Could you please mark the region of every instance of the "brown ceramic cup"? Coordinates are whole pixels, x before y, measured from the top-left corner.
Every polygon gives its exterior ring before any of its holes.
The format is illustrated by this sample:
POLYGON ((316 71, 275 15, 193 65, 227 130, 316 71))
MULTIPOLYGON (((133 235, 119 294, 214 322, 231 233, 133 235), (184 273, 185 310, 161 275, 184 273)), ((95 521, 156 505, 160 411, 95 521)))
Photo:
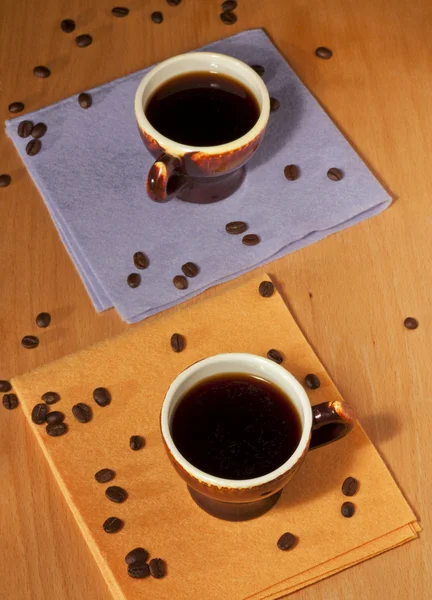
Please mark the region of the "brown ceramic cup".
POLYGON ((353 427, 355 420, 349 405, 342 401, 326 402, 311 407, 307 394, 300 383, 285 368, 266 358, 246 353, 228 353, 216 355, 195 363, 180 374, 172 383, 165 397, 161 413, 161 428, 164 444, 169 458, 179 475, 186 483, 193 499, 200 507, 213 516, 227 520, 236 521, 251 519, 261 515, 271 508, 278 500, 284 487, 294 476, 302 464, 308 451, 338 440, 347 434, 353 427), (287 461, 275 470, 263 476, 246 480, 232 480, 216 477, 202 471, 186 460, 176 447, 171 434, 171 423, 177 406, 185 394, 202 380, 222 373, 242 373, 263 378, 275 385, 285 394, 296 407, 302 426, 301 438, 297 448, 287 461))
POLYGON ((217 201, 227 197, 237 189, 244 179, 244 166, 257 149, 263 137, 268 122, 270 105, 268 91, 260 76, 246 64, 234 58, 220 54, 208 52, 196 52, 177 56, 162 62, 146 74, 140 83, 135 96, 135 115, 142 139, 146 147, 156 160, 150 170, 147 179, 147 192, 152 201, 163 202, 174 196, 186 201, 205 203, 217 201), (166 137, 157 131, 148 120, 146 114, 146 107, 153 94, 162 84, 178 76, 194 72, 206 72, 219 73, 234 79, 247 88, 256 99, 260 108, 259 118, 254 126, 243 136, 231 142, 215 146, 196 147, 179 143, 166 137))

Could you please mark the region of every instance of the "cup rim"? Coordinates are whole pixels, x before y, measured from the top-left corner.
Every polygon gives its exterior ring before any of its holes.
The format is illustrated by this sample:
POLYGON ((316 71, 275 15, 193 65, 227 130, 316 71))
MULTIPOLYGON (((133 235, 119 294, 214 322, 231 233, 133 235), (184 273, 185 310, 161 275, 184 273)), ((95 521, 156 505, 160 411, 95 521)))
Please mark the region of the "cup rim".
MULTIPOLYGON (((161 421, 161 430, 163 438, 170 452, 176 461, 181 465, 183 469, 199 481, 220 488, 241 489, 258 487, 275 480, 289 471, 300 459, 308 446, 312 425, 312 411, 308 396, 302 386, 292 374, 283 367, 266 358, 249 353, 221 353, 198 361, 181 372, 172 382, 164 398, 160 417, 161 421), (189 462, 180 452, 175 445, 171 435, 168 419, 169 409, 175 397, 177 389, 192 375, 204 366, 213 364, 226 359, 231 360, 239 359, 252 361, 263 365, 270 370, 278 374, 289 383, 290 387, 294 389, 303 409, 304 419, 300 441, 294 453, 278 468, 260 477, 241 480, 227 479, 211 475, 199 469, 189 462)), ((279 383, 275 382, 286 394, 290 395, 279 383)), ((273 381, 271 374, 267 380, 273 381)), ((221 373, 225 372, 221 368, 221 373)))
POLYGON ((219 154, 239 148, 251 142, 258 134, 264 130, 267 124, 270 111, 270 100, 268 90, 261 77, 248 65, 240 60, 224 54, 212 52, 191 52, 178 55, 161 62, 148 71, 139 84, 135 96, 134 107, 136 119, 140 128, 154 139, 164 149, 168 148, 174 155, 181 156, 186 153, 201 152, 208 154, 219 154), (248 75, 253 78, 259 89, 262 97, 262 105, 259 117, 254 126, 244 135, 230 142, 213 146, 194 146, 180 143, 165 136, 152 126, 145 114, 142 99, 145 88, 151 79, 168 64, 174 64, 192 56, 211 57, 228 62, 235 63, 237 67, 247 71, 248 75))

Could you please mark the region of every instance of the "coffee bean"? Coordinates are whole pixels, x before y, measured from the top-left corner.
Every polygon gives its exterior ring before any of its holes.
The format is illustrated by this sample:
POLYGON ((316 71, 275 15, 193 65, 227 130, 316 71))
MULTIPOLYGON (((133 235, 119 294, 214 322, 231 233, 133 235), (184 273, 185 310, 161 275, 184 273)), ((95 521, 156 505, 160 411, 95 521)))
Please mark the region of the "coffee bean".
POLYGON ((268 281, 262 281, 259 286, 259 292, 261 296, 266 298, 272 296, 274 292, 274 286, 272 282, 268 281))
POLYGON ((39 344, 39 339, 35 336, 29 335, 22 337, 21 344, 22 346, 27 349, 32 349, 36 348, 39 344))
POLYGON ((147 257, 144 252, 140 251, 138 251, 133 255, 133 259, 135 267, 142 270, 147 268, 149 264, 149 261, 147 257))
POLYGON ((144 440, 141 436, 137 435, 135 435, 130 437, 130 448, 135 451, 140 450, 144 445, 144 440))
POLYGON ((51 315, 46 312, 42 312, 37 315, 36 319, 36 323, 38 327, 42 328, 46 328, 50 325, 51 321, 51 315))
POLYGON ((93 397, 95 401, 99 406, 104 407, 110 404, 111 402, 111 396, 110 391, 103 387, 97 387, 93 392, 93 397))
POLYGON ((84 34, 77 36, 75 41, 77 46, 81 48, 87 47, 91 44, 93 40, 91 35, 87 34, 84 34))
POLYGON ((123 523, 119 518, 115 517, 108 517, 103 524, 103 528, 106 533, 114 533, 118 531, 122 528, 123 524, 123 523))
POLYGON ((238 19, 236 14, 234 12, 230 11, 225 11, 220 14, 220 18, 222 22, 226 25, 231 25, 236 23, 238 19))
POLYGON ((44 403, 40 403, 36 405, 35 405, 32 411, 31 417, 33 422, 34 423, 39 425, 45 422, 48 411, 48 406, 44 403))
POLYGON ((128 566, 128 573, 130 577, 139 579, 148 577, 150 573, 149 565, 144 562, 134 562, 128 566))
POLYGON ((198 273, 198 269, 197 265, 191 262, 186 262, 188 263, 183 264, 181 268, 184 275, 190 278, 191 278, 195 277, 198 273))
POLYGON ((250 65, 251 67, 258 75, 263 76, 265 72, 265 70, 263 66, 259 65, 250 65))
POLYGON ((171 339, 170 341, 172 350, 177 353, 181 352, 184 349, 185 345, 185 339, 181 334, 175 333, 171 336, 171 339))
POLYGON ((12 388, 12 387, 9 381, 4 380, 0 380, 0 393, 2 393, 9 392, 12 388))
POLYGON ((126 17, 129 13, 129 9, 125 7, 114 7, 112 10, 113 17, 114 16, 120 18, 126 17))
POLYGON ((270 112, 274 112, 278 110, 280 107, 280 102, 275 98, 271 97, 270 100, 270 112))
POLYGON ((161 24, 163 21, 163 16, 162 12, 158 11, 156 11, 151 14, 151 19, 154 23, 159 24, 161 24))
POLYGON ((31 134, 33 138, 38 139, 44 136, 47 130, 47 128, 46 124, 42 123, 37 123, 32 129, 31 134))
POLYGON ((283 356, 280 351, 279 351, 275 349, 270 349, 267 353, 267 357, 278 364, 281 364, 283 361, 283 356))
POLYGON ((17 131, 18 135, 22 138, 27 138, 30 134, 32 130, 33 126, 33 122, 28 120, 23 120, 25 121, 20 122, 18 126, 17 131))
POLYGON ((0 177, 0 187, 6 187, 10 185, 11 181, 11 176, 7 174, 1 174, 0 177))
POLYGON ((130 273, 127 278, 127 282, 129 286, 130 287, 134 289, 138 287, 140 285, 141 281, 141 276, 137 273, 130 273))
POLYGON ((277 547, 281 550, 285 551, 290 549, 295 545, 297 541, 297 537, 293 534, 289 532, 285 532, 279 539, 277 543, 277 547))
POLYGON ((4 395, 2 400, 4 408, 8 410, 10 410, 14 409, 18 406, 19 402, 17 396, 13 393, 9 393, 4 395))
POLYGON ((53 437, 57 437, 62 435, 67 432, 67 426, 65 423, 61 422, 54 422, 56 423, 51 423, 47 425, 46 430, 47 434, 53 437))
POLYGON ((76 26, 74 21, 71 19, 64 19, 61 23, 61 29, 66 33, 70 33, 74 31, 76 26))
POLYGON ((86 109, 90 108, 92 104, 92 98, 90 94, 86 93, 80 93, 78 97, 78 101, 81 108, 86 109))
POLYGON ((342 493, 346 496, 350 497, 355 495, 358 489, 358 482, 355 478, 351 477, 347 477, 343 483, 342 486, 342 493))
POLYGON ((344 517, 349 518, 350 518, 354 515, 355 509, 355 505, 351 502, 344 502, 341 507, 341 513, 344 517))
POLYGON ((185 277, 181 275, 178 275, 173 278, 173 283, 176 288, 180 290, 182 290, 187 289, 188 285, 188 281, 187 281, 186 277, 185 277))
POLYGON ((259 244, 260 240, 259 236, 255 234, 246 234, 242 239, 242 243, 247 246, 253 246, 259 244))
POLYGON ((243 233, 247 230, 248 227, 246 223, 241 221, 235 221, 227 224, 226 224, 225 228, 226 232, 232 235, 237 235, 243 233))
POLYGON ((307 386, 311 389, 316 389, 320 387, 320 380, 318 376, 314 374, 309 374, 305 376, 304 381, 307 386))
POLYGON ((235 0, 226 0, 222 3, 221 7, 223 12, 231 11, 235 10, 237 7, 237 1, 235 0))
POLYGON ((103 468, 96 473, 94 477, 98 483, 106 483, 110 481, 114 478, 115 474, 114 471, 108 468, 103 468))
POLYGON ((8 107, 9 112, 14 113, 18 113, 23 111, 24 109, 24 104, 21 102, 12 102, 8 107))
POLYGON ((64 414, 60 411, 52 411, 47 414, 45 419, 48 424, 62 423, 64 420, 64 414))
POLYGON ((41 65, 34 67, 33 72, 33 73, 36 77, 43 78, 48 78, 51 74, 51 72, 49 68, 45 66, 41 65))
POLYGON ((81 423, 86 423, 91 420, 92 416, 91 408, 87 405, 83 403, 79 403, 74 405, 72 409, 73 416, 81 423))
POLYGON ((343 177, 343 173, 340 169, 336 168, 332 168, 328 170, 327 175, 330 180, 334 181, 338 181, 342 179, 343 177))
POLYGON ((55 403, 60 400, 60 395, 56 392, 49 391, 49 392, 44 393, 41 397, 41 398, 47 405, 51 405, 55 403))
POLYGON ((408 329, 412 330, 417 329, 417 328, 419 325, 418 320, 415 318, 411 317, 407 317, 404 321, 404 326, 408 329))
POLYGON ((40 149, 41 149, 42 143, 37 139, 33 139, 27 143, 26 148, 26 152, 29 156, 33 156, 39 153, 40 149))
POLYGON ((144 549, 140 547, 134 549, 127 554, 125 558, 125 562, 129 565, 130 565, 136 562, 146 562, 149 556, 149 553, 144 549))
POLYGON ((165 573, 165 564, 163 560, 159 558, 152 558, 149 564, 150 573, 152 577, 158 579, 164 577, 165 573))
POLYGON ((166 0, 167 4, 171 6, 178 6, 181 2, 183 0, 166 0))
POLYGON ((299 170, 298 166, 291 164, 293 165, 287 165, 284 169, 284 174, 287 180, 292 181, 298 179, 299 175, 299 170))
POLYGON ((315 51, 315 55, 320 58, 323 59, 329 59, 332 57, 333 53, 331 49, 324 47, 318 47, 315 51))
POLYGON ((111 486, 106 489, 105 494, 107 498, 111 501, 116 503, 120 503, 124 502, 127 498, 127 492, 122 488, 118 486, 111 486))

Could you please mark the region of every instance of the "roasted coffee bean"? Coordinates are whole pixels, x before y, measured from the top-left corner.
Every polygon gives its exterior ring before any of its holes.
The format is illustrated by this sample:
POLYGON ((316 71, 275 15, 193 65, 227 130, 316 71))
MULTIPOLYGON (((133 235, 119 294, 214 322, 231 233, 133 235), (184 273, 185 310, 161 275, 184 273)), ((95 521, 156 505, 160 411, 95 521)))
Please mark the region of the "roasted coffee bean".
POLYGON ((236 9, 237 7, 237 1, 235 0, 226 0, 221 4, 222 11, 226 12, 227 11, 232 11, 236 9))
POLYGON ((50 325, 51 321, 51 315, 46 312, 42 312, 37 315, 36 319, 36 323, 38 327, 42 328, 46 328, 50 325))
POLYGON ((116 503, 120 503, 124 502, 127 498, 127 492, 122 488, 118 486, 111 486, 106 489, 105 494, 107 498, 111 501, 116 503))
POLYGON ((0 393, 4 393, 9 392, 12 388, 12 387, 9 381, 5 380, 0 380, 0 393))
POLYGON ((137 435, 135 435, 130 437, 130 448, 135 451, 140 450, 144 445, 144 440, 141 436, 137 435))
POLYGON ((60 400, 60 395, 56 392, 49 391, 49 392, 44 393, 41 397, 41 398, 47 405, 51 405, 55 403, 60 400))
POLYGON ((83 403, 79 403, 74 405, 72 409, 73 416, 81 423, 86 423, 91 420, 92 416, 91 408, 87 405, 83 403))
POLYGON ((21 344, 22 346, 27 349, 32 349, 36 348, 39 344, 39 339, 35 336, 29 335, 22 337, 21 344))
POLYGON ((125 7, 114 7, 112 10, 113 17, 114 16, 120 18, 126 17, 129 13, 129 9, 125 7))
POLYGON ((23 120, 25 121, 20 122, 18 126, 17 132, 20 137, 23 138, 27 138, 31 133, 33 126, 33 122, 28 120, 23 120))
POLYGON ((258 75, 263 76, 265 72, 265 70, 263 66, 259 65, 250 65, 251 67, 258 75))
POLYGON ((94 477, 98 483, 106 483, 110 481, 114 478, 115 474, 116 473, 112 470, 108 468, 103 468, 96 473, 94 477))
POLYGON ((71 19, 64 19, 61 23, 61 29, 66 33, 70 33, 74 31, 76 26, 74 21, 71 19))
POLYGON ((150 573, 153 578, 160 578, 164 577, 165 573, 165 564, 163 560, 159 558, 152 558, 149 564, 150 573))
POLYGON ((252 246, 257 245, 260 241, 260 239, 258 235, 254 234, 246 234, 242 239, 242 243, 247 246, 252 246))
POLYGON ((231 25, 236 23, 238 19, 236 14, 234 12, 230 11, 225 11, 220 14, 220 18, 222 22, 226 25, 231 25))
POLYGON ((75 41, 77 46, 81 48, 87 47, 91 44, 93 40, 91 35, 87 34, 84 34, 77 36, 75 41))
POLYGON ((140 547, 134 549, 127 554, 125 558, 125 562, 129 565, 130 565, 136 562, 146 562, 149 556, 149 553, 144 549, 140 547))
POLYGON ((328 170, 327 175, 330 180, 335 181, 340 181, 343 177, 343 173, 340 169, 336 168, 332 168, 328 170))
POLYGON ((4 174, 0 175, 0 187, 6 187, 10 185, 11 181, 11 176, 7 174, 4 174))
POLYGON ((191 262, 186 262, 188 263, 183 264, 181 268, 184 275, 190 278, 191 278, 195 277, 198 273, 198 269, 197 265, 191 262))
POLYGON ((2 400, 4 408, 8 410, 10 410, 14 409, 18 406, 19 402, 17 396, 13 393, 9 393, 4 395, 2 400))
POLYGON ((278 364, 281 364, 283 361, 283 356, 280 351, 279 351, 275 349, 270 349, 267 353, 267 357, 278 364))
POLYGON ((173 6, 178 6, 180 4, 182 0, 166 0, 168 5, 173 6))
POLYGON ((45 419, 48 424, 61 423, 64 421, 64 414, 60 411, 52 411, 47 414, 45 419))
POLYGON ((404 326, 408 329, 412 330, 417 329, 417 328, 419 325, 418 320, 415 318, 411 317, 407 317, 404 321, 404 326))
POLYGON ((236 235, 244 233, 247 229, 248 227, 246 223, 241 221, 235 221, 227 224, 226 224, 225 228, 226 232, 232 235, 236 235))
POLYGON ((311 389, 316 389, 320 387, 320 381, 319 377, 315 374, 307 374, 304 379, 305 384, 311 389))
POLYGON ((355 495, 358 489, 358 480, 352 477, 347 477, 343 483, 342 486, 342 493, 346 496, 350 497, 355 495))
POLYGON ((24 104, 21 102, 12 102, 8 107, 9 112, 14 113, 18 113, 23 111, 24 109, 24 104))
POLYGON ((111 396, 110 391, 103 387, 97 387, 93 392, 93 397, 95 401, 99 406, 104 407, 110 404, 111 400, 111 396))
POLYGON ((37 139, 32 139, 27 143, 26 148, 26 152, 29 156, 33 156, 39 153, 40 149, 41 149, 42 145, 41 141, 37 139))
POLYGON ((142 270, 147 268, 149 264, 149 261, 146 255, 142 251, 138 251, 133 255, 133 259, 135 267, 142 270))
POLYGON ((161 24, 163 21, 163 16, 162 12, 158 11, 156 11, 151 14, 151 20, 156 24, 161 24))
POLYGON ((40 403, 36 405, 35 405, 32 411, 31 417, 33 422, 34 423, 39 425, 44 423, 48 412, 48 408, 46 404, 44 403, 40 403))
POLYGON ((297 537, 293 534, 289 532, 285 532, 279 539, 277 543, 277 547, 281 550, 285 551, 290 549, 295 545, 297 541, 297 537))
POLYGON ((344 502, 341 507, 341 513, 344 517, 349 518, 350 518, 354 515, 355 509, 355 505, 351 502, 344 502))
POLYGON ((134 289, 138 287, 140 285, 141 281, 141 276, 137 273, 130 273, 127 278, 127 282, 129 286, 130 287, 134 289))
POLYGON ((272 282, 268 281, 262 281, 259 286, 259 292, 261 296, 266 298, 272 296, 274 292, 274 285, 272 282))
POLYGON ((150 573, 149 565, 144 562, 134 562, 128 566, 128 573, 130 577, 139 579, 148 577, 150 573))
POLYGON ((46 428, 46 430, 47 434, 53 437, 57 437, 62 435, 67 432, 67 426, 65 423, 61 422, 57 422, 53 423, 49 423, 46 428))
POLYGON ((315 51, 315 55, 320 58, 323 59, 329 59, 332 57, 333 53, 331 49, 324 47, 318 47, 315 51))
POLYGON ((181 352, 184 349, 185 345, 185 339, 181 334, 175 333, 171 336, 171 338, 170 342, 172 350, 177 353, 181 352))
POLYGON ((176 288, 180 290, 182 290, 187 289, 188 285, 188 281, 187 281, 186 277, 185 277, 181 275, 178 275, 173 278, 173 283, 176 288))
POLYGON ((109 517, 103 524, 103 528, 106 533, 114 533, 118 531, 122 528, 123 524, 123 523, 119 518, 115 517, 109 517))
POLYGON ((270 112, 274 112, 278 110, 280 107, 280 102, 275 98, 271 97, 270 100, 270 112))
POLYGON ((81 108, 86 109, 90 108, 92 104, 92 98, 90 94, 86 93, 80 93, 78 97, 78 101, 81 108))
POLYGON ((38 139, 44 136, 47 130, 47 128, 46 124, 42 123, 37 123, 32 129, 31 134, 33 138, 38 139))
POLYGON ((298 179, 299 175, 299 170, 298 166, 292 164, 290 165, 285 166, 284 170, 284 174, 287 180, 292 181, 298 179))
POLYGON ((33 73, 36 77, 43 78, 48 78, 51 74, 51 72, 49 68, 45 66, 41 65, 34 67, 33 72, 33 73))

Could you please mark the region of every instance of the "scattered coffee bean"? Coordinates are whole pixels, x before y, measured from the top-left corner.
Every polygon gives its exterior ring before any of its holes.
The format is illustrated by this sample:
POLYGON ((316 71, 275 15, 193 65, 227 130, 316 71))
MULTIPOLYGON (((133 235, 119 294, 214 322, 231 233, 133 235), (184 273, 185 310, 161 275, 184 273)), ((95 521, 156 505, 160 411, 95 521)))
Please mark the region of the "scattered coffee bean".
POLYGON ((227 224, 226 224, 225 228, 226 232, 232 235, 236 235, 244 233, 247 229, 248 227, 246 223, 241 221, 235 221, 227 224))
POLYGON ((90 108, 92 104, 92 98, 90 94, 86 93, 80 93, 78 97, 78 101, 81 108, 86 109, 90 108))
POLYGON ((181 268, 184 275, 190 278, 191 278, 195 277, 198 273, 198 269, 197 265, 191 262, 186 262, 188 263, 183 264, 181 268))
POLYGON ((32 349, 36 348, 39 344, 39 339, 35 336, 29 335, 22 337, 21 344, 22 346, 27 349, 32 349))
POLYGON ((150 573, 152 577, 158 579, 164 577, 165 573, 165 564, 163 560, 159 558, 152 558, 149 564, 150 573))
POLYGON ((116 503, 120 503, 124 502, 127 498, 127 492, 122 488, 118 486, 111 486, 106 489, 105 494, 107 498, 111 501, 116 503))
POLYGON ((298 166, 291 164, 292 165, 287 165, 284 169, 284 174, 287 180, 291 181, 295 181, 299 176, 299 170, 298 166))
POLYGON ((125 7, 114 7, 112 10, 112 15, 116 17, 121 18, 126 17, 129 13, 129 9, 125 7))
POLYGON ((114 471, 108 468, 103 468, 96 473, 94 477, 98 483, 106 483, 110 481, 114 478, 115 474, 114 471))
POLYGON ((182 0, 166 0, 168 5, 173 6, 178 6, 180 4, 182 0))
POLYGON ((246 234, 242 239, 242 243, 247 246, 253 246, 259 244, 260 240, 259 236, 255 234, 246 234))
POLYGON ((0 393, 4 393, 9 392, 12 388, 12 387, 9 381, 5 380, 0 380, 0 393))
POLYGON ((21 102, 12 102, 8 107, 9 112, 14 113, 18 113, 23 111, 24 109, 24 104, 21 102))
POLYGON ((16 408, 18 406, 19 402, 17 396, 13 393, 9 393, 4 395, 2 401, 3 405, 7 410, 11 410, 16 408))
POLYGON ((311 389, 316 389, 320 387, 320 381, 319 377, 315 374, 307 374, 304 379, 305 384, 311 389))
POLYGON ((72 409, 73 416, 81 423, 86 423, 91 420, 92 416, 91 408, 87 405, 83 403, 79 403, 74 405, 72 409))
POLYGON ((253 70, 259 75, 262 77, 264 75, 265 71, 264 67, 260 65, 250 65, 253 70))
POLYGON ((44 403, 40 403, 36 405, 35 405, 32 411, 31 417, 33 422, 34 423, 39 425, 44 423, 48 412, 48 408, 46 404, 44 403))
POLYGON ((77 46, 81 48, 87 47, 91 44, 93 40, 91 35, 87 34, 84 34, 77 36, 75 41, 77 46))
POLYGON ((275 349, 270 349, 267 353, 267 357, 278 364, 281 364, 283 361, 283 356, 280 351, 279 351, 275 349))
POLYGON ((172 350, 177 353, 181 352, 184 349, 185 345, 185 339, 181 334, 175 333, 171 336, 171 339, 170 341, 172 350))
POLYGON ((182 290, 187 289, 188 285, 188 281, 187 281, 186 277, 185 277, 181 275, 178 275, 173 278, 173 283, 176 288, 180 290, 182 290))
POLYGON ((281 550, 285 551, 290 549, 295 545, 297 541, 297 537, 293 534, 289 532, 285 532, 279 539, 277 543, 277 547, 281 550))
POLYGON ((231 25, 236 23, 238 19, 236 14, 234 12, 230 11, 225 11, 220 14, 220 18, 222 22, 226 25, 231 25))
POLYGON ((41 149, 42 143, 37 139, 32 139, 27 143, 26 148, 26 152, 29 156, 33 156, 39 153, 40 149, 41 149))
POLYGON ((38 139, 44 136, 47 130, 47 128, 46 124, 42 123, 37 123, 32 129, 31 134, 33 138, 38 139))
POLYGON ((323 59, 329 59, 332 57, 333 53, 331 49, 324 47, 318 47, 315 51, 315 55, 320 58, 323 59))
POLYGON ((350 497, 355 495, 358 489, 358 480, 352 477, 347 477, 343 483, 342 486, 342 493, 346 496, 350 497))
POLYGON ((221 7, 223 12, 231 11, 235 10, 237 7, 237 1, 235 0, 226 0, 222 3, 221 7))
POLYGON ((0 175, 0 187, 6 187, 10 185, 11 181, 11 176, 7 174, 4 174, 0 175))
POLYGON ((45 419, 48 424, 62 423, 64 420, 64 414, 60 411, 52 411, 47 414, 45 419))
POLYGON ((122 528, 123 524, 123 523, 119 518, 115 517, 108 517, 103 524, 103 528, 106 533, 114 533, 118 531, 122 528))
POLYGON ((141 276, 137 273, 130 273, 127 278, 127 282, 129 286, 130 287, 134 289, 138 287, 140 285, 141 281, 141 276))
POLYGON ((54 422, 56 423, 51 423, 47 425, 46 430, 47 434, 53 437, 57 437, 62 435, 67 432, 67 426, 65 423, 61 422, 54 422))
POLYGON ((147 257, 144 252, 140 251, 138 251, 133 255, 133 259, 135 267, 142 270, 147 268, 149 264, 149 261, 147 257))
POLYGON ((41 398, 47 405, 51 405, 55 403, 60 400, 60 395, 56 392, 49 391, 49 392, 44 393, 41 397, 41 398))
POLYGON ((93 397, 95 401, 99 406, 104 407, 110 404, 111 402, 111 396, 110 391, 103 387, 97 387, 93 392, 93 397))
POLYGON ((278 110, 280 107, 280 102, 275 98, 271 97, 270 100, 270 112, 274 112, 278 110))
POLYGON ((344 502, 341 507, 341 513, 344 517, 349 518, 350 518, 354 515, 355 509, 355 505, 351 502, 344 502))
POLYGON ((20 122, 18 126, 17 132, 20 137, 23 138, 27 138, 30 134, 32 130, 33 126, 33 122, 28 120, 23 120, 25 121, 20 122))
POLYGON ((146 562, 149 556, 149 553, 144 549, 140 547, 134 549, 127 554, 125 558, 125 562, 129 565, 130 565, 136 562, 146 562))
POLYGON ((151 14, 151 20, 156 24, 161 24, 163 21, 163 16, 162 12, 158 11, 156 11, 151 14))
POLYGON ((130 577, 139 579, 148 577, 150 573, 149 565, 144 562, 134 562, 128 566, 128 573, 130 577))
POLYGON ((130 437, 130 448, 135 451, 140 450, 144 445, 144 440, 141 436, 137 435, 135 435, 130 437))
POLYGON ((64 19, 61 23, 61 29, 66 33, 70 33, 74 31, 76 26, 74 21, 71 19, 64 19))
POLYGON ((272 296, 274 292, 274 284, 270 281, 262 281, 259 286, 259 292, 261 296, 266 298, 272 296))
POLYGON ((45 66, 41 65, 34 67, 33 72, 33 73, 36 77, 43 78, 48 78, 51 74, 51 72, 49 68, 45 66))
POLYGON ((340 169, 336 168, 332 168, 328 170, 327 175, 330 180, 335 181, 340 181, 343 177, 343 173, 340 169))
POLYGON ((36 323, 38 327, 42 328, 46 328, 50 325, 51 321, 51 315, 46 312, 42 312, 37 315, 36 319, 36 323))
POLYGON ((404 326, 408 329, 412 330, 417 329, 417 328, 419 325, 418 320, 415 318, 411 317, 407 317, 404 321, 404 326))

